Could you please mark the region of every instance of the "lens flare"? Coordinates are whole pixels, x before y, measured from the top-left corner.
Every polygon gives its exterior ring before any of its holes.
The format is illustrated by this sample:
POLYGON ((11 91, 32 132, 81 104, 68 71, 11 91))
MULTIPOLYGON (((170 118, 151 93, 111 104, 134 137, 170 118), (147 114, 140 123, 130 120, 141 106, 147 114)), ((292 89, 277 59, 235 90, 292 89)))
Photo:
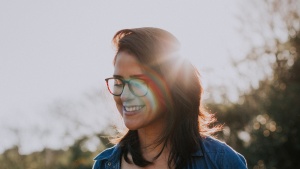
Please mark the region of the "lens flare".
POLYGON ((176 87, 176 83, 180 82, 185 84, 185 86, 188 85, 188 79, 190 71, 187 70, 191 68, 192 64, 186 64, 188 63, 186 59, 183 57, 178 56, 180 55, 172 55, 172 57, 161 57, 165 59, 162 59, 157 62, 159 63, 154 66, 148 67, 150 66, 142 66, 146 76, 149 78, 149 93, 153 95, 154 96, 152 102, 155 106, 159 106, 160 105, 166 108, 170 111, 173 106, 173 102, 171 94, 171 90, 176 87))

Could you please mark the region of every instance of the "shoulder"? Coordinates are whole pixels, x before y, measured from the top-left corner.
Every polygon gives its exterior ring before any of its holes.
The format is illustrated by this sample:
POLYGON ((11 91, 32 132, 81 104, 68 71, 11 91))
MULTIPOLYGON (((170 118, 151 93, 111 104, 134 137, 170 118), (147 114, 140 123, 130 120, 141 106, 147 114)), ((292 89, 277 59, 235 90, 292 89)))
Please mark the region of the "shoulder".
POLYGON ((121 150, 118 144, 110 148, 106 149, 100 153, 94 158, 95 162, 94 161, 93 169, 97 169, 104 168, 104 166, 109 165, 107 166, 116 165, 118 163, 120 158, 119 158, 121 154, 121 150))
POLYGON ((119 147, 120 146, 116 145, 115 146, 108 148, 103 151, 97 155, 94 159, 95 160, 99 160, 108 159, 119 151, 119 147))
POLYGON ((245 158, 241 154, 237 152, 232 148, 228 145, 226 143, 214 138, 210 137, 205 137, 201 138, 201 147, 204 154, 207 158, 209 158, 217 163, 216 165, 223 166, 222 168, 247 168, 247 166, 245 158))

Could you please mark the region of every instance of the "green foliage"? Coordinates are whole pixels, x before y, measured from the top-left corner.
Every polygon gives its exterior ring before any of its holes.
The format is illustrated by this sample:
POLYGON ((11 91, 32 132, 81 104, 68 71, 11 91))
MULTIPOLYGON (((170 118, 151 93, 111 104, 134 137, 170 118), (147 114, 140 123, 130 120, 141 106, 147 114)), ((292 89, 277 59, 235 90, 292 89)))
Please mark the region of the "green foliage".
POLYGON ((36 152, 29 155, 21 155, 20 156, 18 147, 14 147, 14 148, 8 150, 3 153, 0 157, 1 168, 4 169, 28 169, 43 168, 48 169, 52 168, 63 169, 67 164, 66 158, 67 159, 69 155, 69 153, 59 150, 57 151, 46 149, 41 152, 36 152))
MULTIPOLYGON (((276 169, 289 169, 300 168, 300 162, 297 158, 300 153, 300 53, 300 13, 299 9, 300 5, 299 1, 294 0, 286 1, 273 0, 273 1, 264 0, 262 1, 252 1, 257 9, 258 15, 263 17, 251 18, 251 13, 240 20, 253 27, 254 32, 264 41, 259 45, 253 45, 246 58, 241 61, 235 63, 238 72, 240 68, 248 64, 256 65, 255 69, 264 70, 268 66, 265 61, 269 59, 272 70, 272 76, 267 76, 259 82, 259 87, 252 90, 241 97, 239 103, 223 104, 209 104, 210 109, 215 112, 219 122, 225 126, 223 132, 218 136, 223 139, 246 157, 249 168, 258 169, 264 169, 269 168, 276 169), (277 34, 279 30, 283 34, 277 34)), ((254 34, 249 33, 249 26, 245 30, 246 39, 251 40, 254 34)), ((252 69, 245 73, 240 71, 243 77, 252 72, 257 72, 257 70, 252 69)))
POLYGON ((278 57, 274 65, 273 78, 261 81, 258 89, 254 89, 248 94, 241 97, 239 103, 235 103, 223 105, 219 104, 210 104, 209 106, 216 115, 220 123, 225 124, 224 132, 218 136, 223 139, 246 157, 249 168, 261 169, 268 168, 283 168, 287 169, 300 168, 300 162, 297 157, 300 153, 300 63, 300 32, 298 35, 290 38, 288 42, 281 44, 281 49, 277 51, 276 56, 280 56, 284 53, 287 57, 278 57), (251 136, 249 140, 242 140, 241 132, 247 133, 251 136))
POLYGON ((257 116, 253 122, 261 126, 253 130, 252 133, 253 140, 249 148, 251 154, 255 155, 253 161, 261 160, 267 168, 275 167, 278 168, 300 168, 300 161, 296 158, 300 152, 300 109, 300 55, 300 35, 290 40, 289 44, 297 49, 297 53, 290 52, 291 55, 296 55, 291 57, 295 57, 294 64, 290 67, 281 63, 286 63, 283 59, 281 62, 276 68, 274 73, 275 75, 273 80, 269 87, 268 98, 268 104, 263 104, 262 109, 266 112, 260 116, 257 116))
POLYGON ((100 137, 99 138, 102 142, 103 147, 99 145, 99 149, 94 152, 90 152, 84 148, 84 143, 88 140, 87 136, 78 140, 70 147, 66 150, 57 150, 45 149, 40 152, 35 152, 31 154, 27 155, 19 155, 19 148, 15 147, 6 151, 0 155, 0 159, 1 169, 42 169, 40 168, 47 169, 91 169, 93 164, 93 159, 96 155, 96 154, 100 152, 104 149, 110 146, 108 139, 100 137))

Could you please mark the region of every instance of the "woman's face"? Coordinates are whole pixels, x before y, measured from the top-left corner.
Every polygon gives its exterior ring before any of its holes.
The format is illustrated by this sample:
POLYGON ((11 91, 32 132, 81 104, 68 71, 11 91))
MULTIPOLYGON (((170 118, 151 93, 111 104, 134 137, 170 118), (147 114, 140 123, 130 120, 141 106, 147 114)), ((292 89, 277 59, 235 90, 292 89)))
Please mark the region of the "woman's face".
POLYGON ((157 98, 157 93, 153 92, 155 87, 153 87, 153 78, 152 80, 148 77, 146 75, 141 65, 138 61, 135 56, 124 51, 122 51, 117 54, 116 59, 114 73, 114 77, 121 77, 122 79, 129 80, 133 78, 139 78, 141 77, 149 80, 148 83, 148 91, 146 95, 140 97, 133 94, 129 88, 128 83, 125 86, 121 95, 119 96, 113 96, 118 110, 122 116, 126 127, 130 130, 136 130, 144 128, 156 128, 164 123, 163 116, 164 113, 161 111, 161 107, 157 98))

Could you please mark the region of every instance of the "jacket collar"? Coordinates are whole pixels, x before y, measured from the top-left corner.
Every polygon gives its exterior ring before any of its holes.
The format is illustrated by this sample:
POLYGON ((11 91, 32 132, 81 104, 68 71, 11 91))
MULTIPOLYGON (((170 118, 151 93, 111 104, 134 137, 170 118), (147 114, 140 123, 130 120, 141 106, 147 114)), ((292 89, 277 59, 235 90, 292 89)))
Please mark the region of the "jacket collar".
POLYGON ((120 160, 121 150, 119 146, 119 144, 116 145, 112 147, 107 149, 95 157, 94 160, 107 160, 112 162, 116 162, 120 160))
MULTIPOLYGON (((107 160, 112 162, 116 162, 120 160, 121 150, 119 144, 118 144, 114 146, 105 150, 105 151, 101 153, 93 159, 96 160, 107 160)), ((201 141, 201 137, 199 140, 200 145, 196 152, 195 151, 192 155, 192 157, 199 157, 204 156, 204 155, 202 147, 203 146, 201 141)))
POLYGON ((204 156, 203 153, 203 152, 201 147, 199 147, 196 152, 195 151, 192 155, 192 157, 200 157, 204 156))

